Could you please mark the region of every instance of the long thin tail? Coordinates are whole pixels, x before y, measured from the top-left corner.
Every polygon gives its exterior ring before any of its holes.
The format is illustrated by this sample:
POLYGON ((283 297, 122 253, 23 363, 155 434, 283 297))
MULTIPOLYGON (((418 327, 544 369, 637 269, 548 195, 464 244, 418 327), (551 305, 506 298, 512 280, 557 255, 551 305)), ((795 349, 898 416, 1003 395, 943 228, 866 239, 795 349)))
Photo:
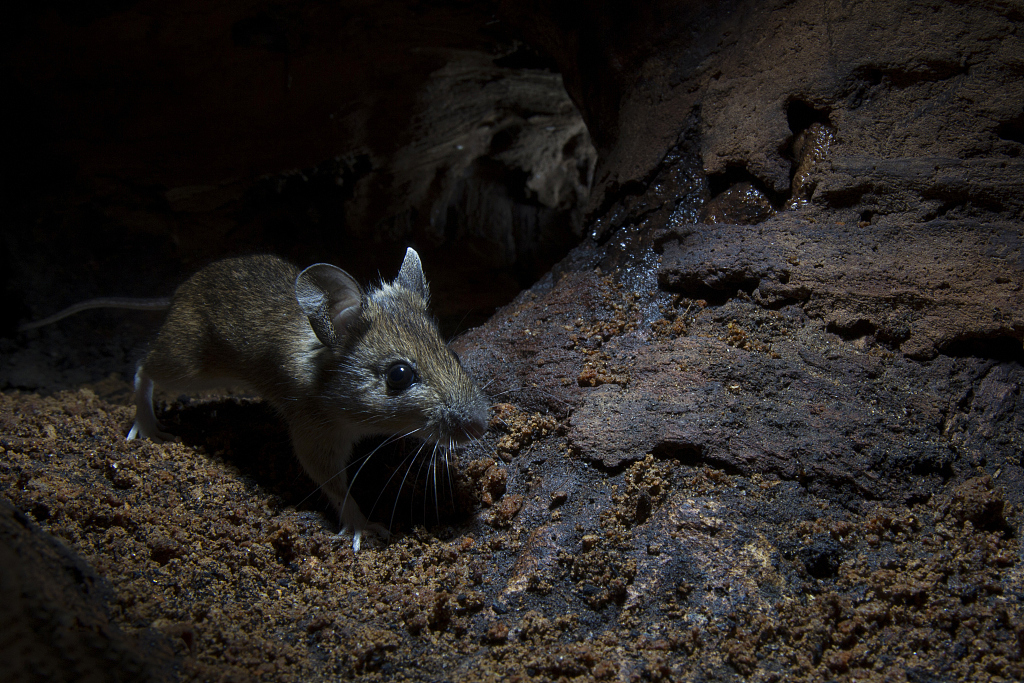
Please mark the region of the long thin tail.
POLYGON ((56 313, 45 318, 20 324, 17 329, 18 332, 24 332, 39 328, 59 321, 70 316, 86 310, 101 308, 128 309, 133 310, 165 310, 169 308, 171 303, 171 298, 136 298, 114 297, 102 297, 87 300, 74 304, 56 313))

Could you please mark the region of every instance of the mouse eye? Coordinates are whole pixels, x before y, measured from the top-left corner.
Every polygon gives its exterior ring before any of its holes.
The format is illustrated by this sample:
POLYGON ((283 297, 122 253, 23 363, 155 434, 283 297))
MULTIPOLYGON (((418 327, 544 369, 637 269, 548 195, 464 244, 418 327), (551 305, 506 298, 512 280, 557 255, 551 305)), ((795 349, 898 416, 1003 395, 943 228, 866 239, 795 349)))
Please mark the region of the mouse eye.
POLYGON ((406 389, 412 384, 415 379, 415 372, 410 364, 404 361, 399 361, 392 364, 386 372, 386 382, 389 389, 397 391, 401 391, 406 389))
POLYGON ((449 349, 452 354, 457 362, 461 365, 461 360, 459 356, 456 352, 449 349))

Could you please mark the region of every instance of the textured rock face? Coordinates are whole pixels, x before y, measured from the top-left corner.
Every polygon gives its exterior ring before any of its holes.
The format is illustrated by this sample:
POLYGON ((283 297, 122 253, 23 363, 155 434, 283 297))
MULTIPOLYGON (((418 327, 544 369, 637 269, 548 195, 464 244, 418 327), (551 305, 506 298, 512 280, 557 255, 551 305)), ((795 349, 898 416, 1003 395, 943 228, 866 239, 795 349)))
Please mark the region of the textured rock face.
MULTIPOLYGON (((597 3, 581 13, 575 3, 501 3, 498 16, 555 62, 600 151, 583 241, 539 281, 452 345, 496 402, 490 433, 464 451, 462 473, 430 466, 413 447, 374 457, 354 493, 371 516, 395 526, 395 541, 354 555, 338 545, 287 451, 283 432, 263 406, 238 399, 167 404, 160 415, 185 441, 164 446, 123 442, 131 412, 84 391, 45 398, 1 396, 4 495, 77 548, 114 583, 124 623, 171 625, 187 678, 252 677, 293 680, 432 678, 550 680, 1022 680, 1021 545, 1024 474, 1024 255, 1022 249, 1022 6, 1018 3, 796 2, 597 3)), ((503 62, 463 53, 428 71, 422 92, 457 92, 472 116, 462 119, 435 97, 392 156, 409 205, 470 208, 445 213, 445 229, 482 239, 461 216, 498 216, 512 185, 537 201, 500 225, 515 228, 503 254, 523 254, 515 226, 543 224, 545 207, 573 212, 590 156, 577 150, 579 126, 559 97, 539 98, 529 114, 509 105, 555 77, 538 69, 511 74, 533 51, 503 62), (541 177, 524 177, 530 159, 546 159, 541 177), (464 149, 434 145, 431 130, 464 149)), ((350 207, 373 207, 372 194, 355 173, 350 207)), ((46 348, 64 368, 78 357, 54 344, 46 348)), ((455 10, 435 5, 446 22, 455 10)))
MULTIPOLYGON (((468 334, 476 342, 464 353, 501 387, 526 395, 537 405, 561 412, 572 406, 568 440, 579 454, 613 470, 651 453, 695 466, 706 462, 730 472, 770 474, 799 481, 816 490, 836 488, 872 498, 926 496, 952 474, 957 461, 987 459, 1015 469, 1018 451, 1020 364, 940 356, 925 365, 889 348, 899 341, 887 334, 895 319, 877 327, 863 320, 850 327, 839 326, 829 299, 873 302, 865 291, 824 292, 812 282, 843 280, 849 271, 827 276, 809 238, 799 252, 809 268, 822 269, 821 280, 800 280, 797 258, 760 268, 771 244, 786 244, 774 221, 761 225, 760 236, 741 236, 729 226, 688 226, 685 239, 668 232, 660 265, 635 261, 632 286, 588 270, 601 261, 602 249, 577 250, 579 271, 566 275, 549 290, 526 297, 483 329, 468 334), (964 432, 1002 435, 986 447, 977 441, 968 452, 957 447, 954 427, 968 415, 976 422, 964 432), (997 377, 1002 390, 981 392, 980 386, 997 377), (656 278, 662 290, 649 288, 656 278)), ((914 323, 915 311, 874 302, 909 328, 928 329, 929 320, 914 323)), ((970 324, 968 315, 949 313, 951 324, 970 324)), ((830 250, 836 239, 817 242, 830 250)), ((831 267, 852 262, 838 257, 831 267)), ((922 308, 943 305, 930 300, 922 308)))
POLYGON ((663 259, 657 278, 666 290, 720 296, 744 290, 765 306, 773 309, 788 303, 799 303, 806 313, 824 320, 829 329, 849 339, 870 336, 891 345, 913 358, 932 358, 940 351, 958 351, 957 345, 974 340, 1004 339, 1008 345, 1024 331, 1024 274, 1019 223, 1000 221, 977 224, 973 221, 937 219, 924 223, 909 240, 898 220, 882 219, 873 224, 801 220, 800 216, 782 215, 752 230, 742 226, 721 226, 713 230, 687 226, 663 232, 663 259))
MULTIPOLYGON (((979 470, 1003 478, 1006 496, 1023 501, 1021 458, 1024 312, 1024 254, 1021 249, 1021 107, 1019 7, 1007 4, 975 10, 947 3, 822 4, 778 3, 768 15, 743 4, 691 46, 640 57, 639 77, 610 120, 581 106, 590 119, 615 124, 601 136, 591 237, 541 283, 466 338, 464 355, 521 405, 563 416, 568 461, 593 463, 619 485, 610 514, 631 529, 629 541, 601 565, 623 581, 588 590, 597 535, 566 543, 568 523, 551 524, 523 549, 533 571, 559 574, 544 558, 577 554, 567 575, 591 604, 620 601, 619 625, 638 613, 646 629, 685 603, 676 617, 708 634, 737 603, 768 615, 766 623, 745 613, 735 639, 715 641, 734 674, 793 677, 803 665, 776 650, 789 623, 776 595, 799 595, 786 565, 838 591, 840 622, 853 616, 841 603, 862 590, 936 606, 944 599, 933 583, 897 587, 911 567, 897 560, 894 575, 861 574, 839 529, 804 529, 793 546, 782 527, 803 528, 800 519, 866 521, 884 509, 924 520, 931 504, 957 519, 959 502, 994 480, 963 480, 979 470), (731 475, 732 498, 703 499, 692 484, 667 494, 668 473, 702 468, 731 475), (772 512, 749 497, 766 477, 779 489, 772 512), (890 589, 867 588, 879 580, 893 583, 890 589)), ((821 675, 880 676, 963 670, 970 649, 877 665, 878 643, 864 632, 820 656, 821 675)), ((534 454, 528 470, 545 500, 559 472, 534 454)), ((565 82, 596 82, 582 59, 565 82)), ((1016 596, 1023 588, 1016 567, 1002 586, 1016 596)), ((680 675, 697 667, 668 657, 669 669, 680 675)), ((875 566, 885 552, 867 549, 862 567, 875 566)), ((968 506, 983 519, 991 502, 968 506)), ((852 611, 880 608, 868 598, 852 611)), ((721 660, 700 656, 705 672, 721 660)), ((669 636, 667 649, 691 650, 669 636)), ((616 523, 606 520, 600 527, 611 537, 616 523)), ((574 492, 592 501, 601 494, 574 492)))
POLYGON ((947 2, 815 3, 727 4, 733 11, 684 48, 685 39, 644 61, 635 91, 624 96, 618 119, 618 143, 599 171, 595 203, 604 201, 604 187, 615 188, 653 167, 679 134, 687 112, 699 108, 702 162, 710 175, 744 172, 775 192, 787 192, 793 167, 788 155, 795 135, 815 122, 828 123, 838 132, 817 198, 831 208, 857 206, 869 215, 897 213, 924 220, 953 211, 979 211, 1016 217, 1021 216, 1021 119, 1019 7, 1015 2, 978 8, 947 2))

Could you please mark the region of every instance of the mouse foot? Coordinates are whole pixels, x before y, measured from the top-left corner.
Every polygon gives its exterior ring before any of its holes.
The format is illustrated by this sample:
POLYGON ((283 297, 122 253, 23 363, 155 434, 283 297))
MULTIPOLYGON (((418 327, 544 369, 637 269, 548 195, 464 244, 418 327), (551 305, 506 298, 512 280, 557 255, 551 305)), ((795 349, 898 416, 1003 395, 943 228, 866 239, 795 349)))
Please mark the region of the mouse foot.
MULTIPOLYGON (((355 500, 348 496, 346 489, 340 489, 346 492, 338 497, 339 501, 336 505, 342 525, 340 536, 352 532, 352 546, 354 553, 359 551, 364 534, 373 534, 386 541, 390 536, 390 530, 382 524, 370 522, 361 511, 355 500)), ((340 486, 345 486, 343 481, 340 486)))
POLYGON ((376 523, 368 523, 360 528, 351 528, 346 524, 339 533, 338 537, 344 537, 348 532, 352 531, 352 546, 353 552, 358 552, 361 546, 361 542, 364 534, 372 534, 384 541, 388 540, 391 536, 389 529, 382 524, 376 523))
POLYGON ((155 443, 162 443, 175 440, 175 435, 160 430, 158 422, 155 428, 149 429, 145 428, 145 425, 140 426, 140 422, 136 420, 127 436, 125 440, 133 440, 137 438, 143 439, 147 439, 155 443))

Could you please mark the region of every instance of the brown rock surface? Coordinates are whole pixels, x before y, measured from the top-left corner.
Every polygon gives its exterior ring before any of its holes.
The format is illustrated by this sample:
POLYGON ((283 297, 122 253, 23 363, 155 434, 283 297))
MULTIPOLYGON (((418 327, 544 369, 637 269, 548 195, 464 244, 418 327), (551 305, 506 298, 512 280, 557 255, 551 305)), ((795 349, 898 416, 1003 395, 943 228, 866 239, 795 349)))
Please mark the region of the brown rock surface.
POLYGON ((806 219, 796 214, 780 216, 751 230, 740 226, 676 226, 658 237, 663 253, 658 282, 669 291, 704 293, 713 299, 744 289, 762 305, 773 308, 798 301, 807 314, 824 320, 830 331, 852 338, 873 335, 913 358, 933 358, 938 351, 952 351, 960 341, 1024 336, 1024 244, 1016 223, 935 220, 922 224, 911 239, 905 239, 899 220, 881 219, 872 224, 806 219))

